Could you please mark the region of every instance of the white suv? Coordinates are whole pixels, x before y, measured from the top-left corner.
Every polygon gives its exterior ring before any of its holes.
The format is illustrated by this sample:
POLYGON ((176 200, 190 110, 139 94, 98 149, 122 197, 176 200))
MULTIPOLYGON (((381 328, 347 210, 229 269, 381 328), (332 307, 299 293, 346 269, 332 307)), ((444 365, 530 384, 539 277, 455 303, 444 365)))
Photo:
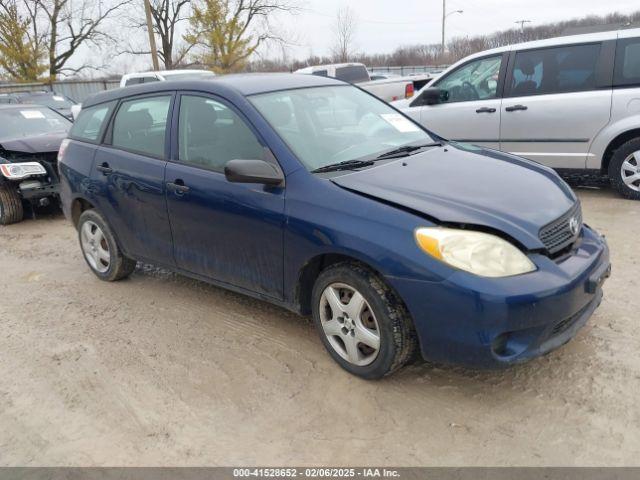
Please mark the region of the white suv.
POLYGON ((532 159, 566 174, 609 176, 612 186, 627 198, 640 199, 640 29, 624 30, 563 37, 503 47, 472 55, 451 66, 436 80, 421 90, 414 99, 395 102, 395 106, 442 137, 501 150, 532 159))
POLYGON ((132 73, 123 75, 120 82, 120 87, 124 87, 134 85, 159 81, 176 80, 183 80, 204 79, 214 77, 214 73, 208 70, 184 69, 182 70, 151 71, 132 73))

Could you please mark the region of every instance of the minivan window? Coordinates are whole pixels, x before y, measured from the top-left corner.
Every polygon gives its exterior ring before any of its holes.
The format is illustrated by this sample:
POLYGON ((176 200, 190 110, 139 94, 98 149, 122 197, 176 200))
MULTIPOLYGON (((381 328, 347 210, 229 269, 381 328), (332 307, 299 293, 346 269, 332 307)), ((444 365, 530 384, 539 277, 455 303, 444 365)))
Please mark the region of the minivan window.
POLYGON ((435 86, 448 92, 448 97, 445 103, 491 99, 496 97, 497 86, 502 59, 502 55, 497 55, 472 61, 454 71, 440 80, 435 86))
POLYGON ((600 52, 601 44, 587 44, 522 51, 518 52, 515 57, 515 61, 508 96, 523 96, 583 91, 595 89, 596 85, 596 67, 600 52))
POLYGON ((225 105, 210 98, 188 95, 182 95, 180 103, 179 126, 178 130, 179 154, 179 161, 199 166, 222 173, 227 162, 236 159, 250 160, 263 158, 263 147, 243 120, 230 108, 225 105))
POLYGON ((635 39, 618 40, 614 77, 614 85, 620 86, 627 85, 640 84, 640 39, 634 38, 635 39))
POLYGON ((170 95, 154 97, 146 97, 122 102, 114 119, 112 142, 113 146, 157 157, 164 157, 166 125, 171 99, 170 95))
POLYGON ((108 113, 110 113, 116 102, 112 102, 94 106, 81 110, 70 131, 70 137, 82 140, 93 142, 97 141, 101 130, 108 113))
POLYGON ((335 69, 335 78, 349 83, 356 83, 365 82, 369 81, 369 75, 366 69, 363 65, 355 65, 351 66, 340 67, 335 69))

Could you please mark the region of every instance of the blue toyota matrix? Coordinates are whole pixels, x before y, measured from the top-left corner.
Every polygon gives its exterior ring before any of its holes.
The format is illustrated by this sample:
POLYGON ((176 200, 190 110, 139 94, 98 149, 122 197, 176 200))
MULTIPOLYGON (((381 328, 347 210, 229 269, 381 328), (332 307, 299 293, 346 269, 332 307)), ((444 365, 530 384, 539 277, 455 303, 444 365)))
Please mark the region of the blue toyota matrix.
POLYGON ((131 275, 137 262, 150 263, 280 305, 303 315, 311 314, 326 350, 342 368, 363 378, 376 379, 395 371, 420 352, 425 359, 483 367, 508 366, 546 353, 568 342, 587 321, 602 300, 602 284, 611 271, 606 240, 583 222, 580 203, 567 185, 550 169, 522 158, 465 144, 451 143, 429 132, 384 102, 358 88, 333 79, 301 74, 228 75, 210 80, 159 82, 100 93, 87 101, 60 150, 61 196, 65 213, 77 229, 80 246, 89 268, 102 280, 115 281, 131 275))

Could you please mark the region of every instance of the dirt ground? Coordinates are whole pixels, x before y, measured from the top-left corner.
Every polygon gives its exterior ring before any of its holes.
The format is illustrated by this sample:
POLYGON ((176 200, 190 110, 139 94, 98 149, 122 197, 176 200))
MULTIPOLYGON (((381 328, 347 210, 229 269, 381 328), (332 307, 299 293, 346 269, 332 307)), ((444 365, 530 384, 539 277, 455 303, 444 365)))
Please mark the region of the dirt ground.
POLYGON ((612 191, 580 190, 586 222, 607 235, 612 251, 613 275, 605 287, 605 300, 588 325, 569 344, 543 358, 505 371, 483 372, 418 363, 379 383, 362 381, 340 370, 325 352, 309 320, 270 305, 150 267, 139 268, 129 280, 108 284, 96 279, 82 260, 74 229, 58 214, 0 229, 0 465, 318 465, 638 465, 640 457, 640 249, 640 204, 618 198, 612 191))

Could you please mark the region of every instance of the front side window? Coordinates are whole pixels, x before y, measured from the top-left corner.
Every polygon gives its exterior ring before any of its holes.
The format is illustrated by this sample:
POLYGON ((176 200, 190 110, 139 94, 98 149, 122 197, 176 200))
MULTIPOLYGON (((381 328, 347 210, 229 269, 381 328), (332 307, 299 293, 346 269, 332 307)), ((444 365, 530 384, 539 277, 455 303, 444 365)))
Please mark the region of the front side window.
POLYGON ((352 86, 342 85, 289 90, 253 95, 248 98, 296 155, 309 171, 338 162, 373 157, 397 147, 416 143, 429 143, 434 141, 424 130, 382 101, 352 86))
POLYGON ((508 96, 522 96, 573 92, 591 90, 596 88, 596 68, 601 46, 600 44, 591 44, 524 51, 518 52, 515 57, 515 62, 508 96))
POLYGON ((472 61, 454 71, 435 84, 435 86, 448 93, 448 99, 442 103, 448 103, 490 99, 496 97, 499 74, 502 61, 502 55, 472 61))
POLYGON ((179 154, 180 161, 222 173, 227 162, 236 159, 250 160, 255 159, 262 159, 264 149, 253 133, 241 118, 229 107, 210 98, 187 95, 183 95, 180 102, 179 126, 178 130, 179 154))
POLYGON ((618 40, 614 74, 614 84, 618 86, 640 84, 640 40, 639 38, 624 40, 618 40))
POLYGON ((171 101, 171 96, 148 97, 122 102, 114 119, 113 128, 112 145, 121 148, 160 158, 164 156, 167 118, 171 101))
POLYGON ((81 110, 81 111, 73 125, 70 132, 71 137, 83 140, 87 140, 93 142, 97 141, 101 130, 108 113, 112 110, 116 102, 111 102, 104 104, 98 105, 81 110))

